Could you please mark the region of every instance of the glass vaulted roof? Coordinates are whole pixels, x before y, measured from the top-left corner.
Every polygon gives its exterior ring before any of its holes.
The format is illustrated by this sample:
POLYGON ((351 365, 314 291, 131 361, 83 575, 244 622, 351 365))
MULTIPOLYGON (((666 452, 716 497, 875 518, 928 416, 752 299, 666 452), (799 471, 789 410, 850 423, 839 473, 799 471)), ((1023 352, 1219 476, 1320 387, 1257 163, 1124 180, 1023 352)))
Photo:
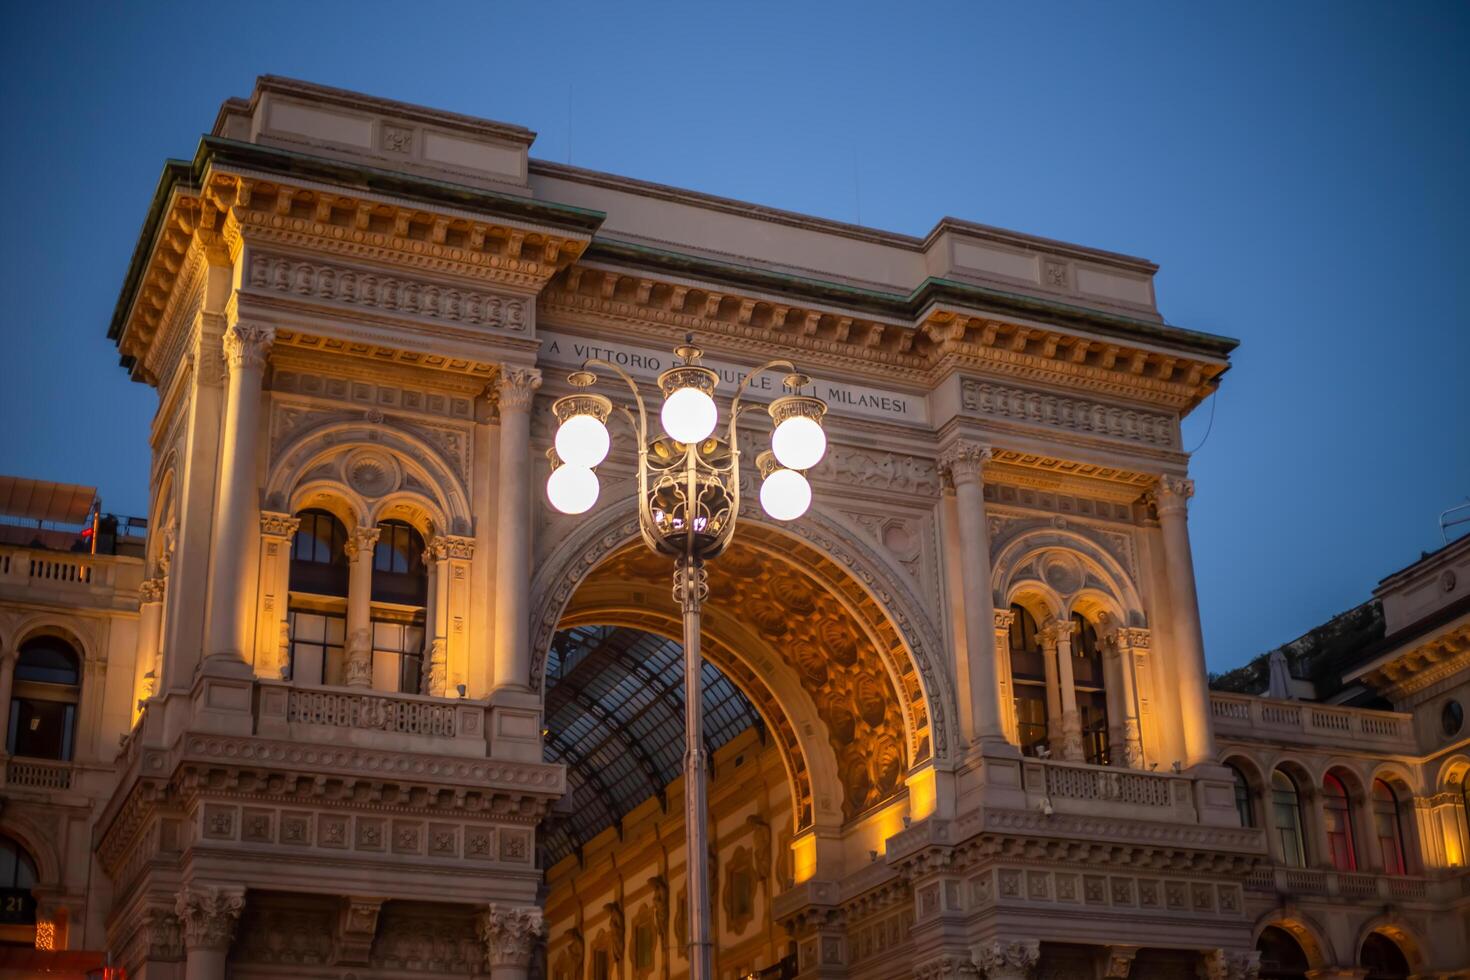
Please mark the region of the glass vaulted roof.
MULTIPOLYGON (((545 758, 567 765, 568 795, 547 820, 541 838, 547 868, 563 859, 646 800, 658 796, 682 772, 684 744, 684 676, 681 644, 640 630, 606 626, 580 626, 558 632, 553 641, 547 661, 545 758)), ((705 747, 709 755, 749 727, 761 724, 759 715, 742 693, 707 660, 702 668, 705 747)))

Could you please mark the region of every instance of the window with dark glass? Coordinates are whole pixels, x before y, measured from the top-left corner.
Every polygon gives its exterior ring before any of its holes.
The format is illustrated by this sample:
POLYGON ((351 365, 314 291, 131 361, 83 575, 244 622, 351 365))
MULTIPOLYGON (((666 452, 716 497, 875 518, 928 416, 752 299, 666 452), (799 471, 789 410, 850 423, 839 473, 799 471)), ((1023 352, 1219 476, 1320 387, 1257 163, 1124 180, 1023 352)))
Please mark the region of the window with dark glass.
POLYGON ((1072 618, 1075 628, 1072 645, 1074 686, 1081 725, 1085 761, 1097 765, 1109 764, 1109 741, 1107 699, 1102 651, 1095 626, 1080 614, 1074 613, 1072 618))
POLYGON ((373 689, 419 694, 424 648, 424 629, 422 623, 389 621, 376 619, 372 623, 373 637, 372 664, 373 668, 373 689))
POLYGON ((427 596, 427 576, 423 558, 425 547, 424 540, 416 529, 403 522, 391 520, 378 524, 379 536, 375 546, 372 601, 423 607, 427 596))
POLYGON ((1255 946, 1260 953, 1260 980, 1305 980, 1310 964, 1298 941, 1284 929, 1274 926, 1268 926, 1262 932, 1255 946))
POLYGON ((1306 857, 1302 829, 1302 818, 1299 791, 1294 781, 1282 771, 1274 770, 1271 777, 1272 820, 1283 863, 1295 867, 1306 867, 1306 857))
POLYGON ((1378 932, 1373 932, 1365 939, 1361 951, 1359 965, 1366 968, 1366 980, 1406 980, 1410 975, 1410 967, 1404 953, 1392 939, 1378 932))
POLYGON ((23 847, 11 838, 0 835, 0 943, 33 946, 35 941, 36 903, 31 891, 38 881, 35 863, 23 847))
POLYGON ((1256 823, 1253 803, 1249 783, 1241 770, 1233 765, 1228 766, 1232 772, 1234 787, 1234 799, 1242 827, 1256 827, 1256 823))
POLYGON ((609 963, 609 955, 605 949, 598 949, 593 952, 592 961, 592 980, 610 980, 609 963))
POLYGON ((1345 786, 1338 777, 1330 773, 1323 780, 1323 804, 1325 828, 1329 853, 1333 865, 1336 870, 1350 872, 1356 870, 1355 842, 1350 799, 1345 786))
POLYGON ((1372 789, 1372 807, 1374 819, 1374 830, 1383 857, 1384 871, 1389 874, 1402 875, 1406 873, 1406 853, 1398 799, 1392 788, 1383 780, 1375 778, 1372 789))
POLYGON ((289 588, 294 592, 326 596, 345 597, 348 589, 349 569, 345 550, 346 528, 335 515, 323 510, 306 510, 297 515, 300 523, 292 542, 289 588))
POLYGON ((642 971, 652 969, 654 964, 655 937, 653 928, 647 924, 641 923, 634 927, 633 956, 635 969, 642 971))
POLYGON ((70 761, 73 756, 77 708, 80 698, 80 657, 70 643, 59 637, 47 635, 32 638, 21 645, 13 676, 12 696, 9 708, 6 748, 9 754, 27 757, 70 761))
POLYGON ((1012 615, 1009 636, 1009 653, 1018 740, 1023 754, 1034 756, 1048 743, 1048 714, 1044 655, 1035 619, 1024 607, 1014 604, 1010 608, 1012 615))

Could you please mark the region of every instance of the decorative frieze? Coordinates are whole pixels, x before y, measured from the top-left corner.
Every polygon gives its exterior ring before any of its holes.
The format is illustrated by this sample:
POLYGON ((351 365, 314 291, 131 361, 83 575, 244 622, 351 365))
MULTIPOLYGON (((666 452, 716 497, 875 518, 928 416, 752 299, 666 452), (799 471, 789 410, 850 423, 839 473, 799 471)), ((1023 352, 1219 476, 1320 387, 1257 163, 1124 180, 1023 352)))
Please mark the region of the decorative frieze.
POLYGON ((937 497, 939 490, 939 476, 935 463, 917 456, 854 449, 847 447, 835 447, 812 472, 813 479, 820 483, 850 486, 863 489, 916 495, 928 498, 937 497))
POLYGON ((1179 449, 1177 419, 1172 414, 1129 408, 1109 403, 987 381, 964 379, 961 398, 964 411, 981 417, 1053 427, 1075 433, 1095 435, 1163 449, 1179 449))
POLYGON ((250 262, 250 287, 292 295, 308 297, 382 311, 522 334, 528 330, 530 315, 525 298, 465 288, 456 288, 398 275, 385 275, 317 261, 313 262, 258 252, 250 262))
POLYGON ((271 387, 273 391, 318 397, 383 410, 419 413, 466 421, 474 421, 474 406, 471 398, 456 394, 413 388, 371 380, 331 375, 291 368, 284 368, 278 364, 272 376, 271 387))

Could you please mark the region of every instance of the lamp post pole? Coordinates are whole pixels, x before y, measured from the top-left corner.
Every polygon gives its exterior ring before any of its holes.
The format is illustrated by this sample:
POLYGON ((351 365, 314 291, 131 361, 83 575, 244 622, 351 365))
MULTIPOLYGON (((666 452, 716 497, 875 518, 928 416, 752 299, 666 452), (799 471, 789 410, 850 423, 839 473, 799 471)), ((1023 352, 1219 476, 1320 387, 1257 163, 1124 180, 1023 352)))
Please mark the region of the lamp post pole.
MULTIPOLYGON (((772 360, 744 376, 734 395, 724 440, 715 436, 717 409, 712 397, 719 375, 699 364, 701 352, 687 341, 674 352, 682 360, 657 379, 665 398, 661 421, 666 434, 650 442, 645 402, 637 383, 622 369, 602 359, 590 359, 568 379, 575 388, 587 389, 597 380, 591 368, 604 368, 620 376, 633 395, 637 413, 618 406, 638 436, 638 507, 640 535, 649 549, 674 559, 673 597, 682 615, 685 680, 685 815, 690 980, 713 980, 706 784, 708 765, 702 734, 701 608, 708 591, 706 563, 722 553, 733 537, 740 508, 740 456, 737 427, 745 391, 755 378, 767 370, 785 370, 787 392, 767 406, 777 430, 772 439, 773 452, 760 454, 756 461, 763 478, 761 505, 777 520, 793 520, 806 511, 811 491, 802 472, 819 461, 827 445, 820 424, 827 407, 821 400, 798 392, 811 382, 787 360, 772 360)), ((546 489, 554 506, 566 513, 581 514, 593 506, 600 488, 592 469, 605 459, 610 444, 604 425, 614 406, 608 398, 587 392, 559 398, 552 408, 560 423, 555 448, 548 453, 554 467, 546 489)))

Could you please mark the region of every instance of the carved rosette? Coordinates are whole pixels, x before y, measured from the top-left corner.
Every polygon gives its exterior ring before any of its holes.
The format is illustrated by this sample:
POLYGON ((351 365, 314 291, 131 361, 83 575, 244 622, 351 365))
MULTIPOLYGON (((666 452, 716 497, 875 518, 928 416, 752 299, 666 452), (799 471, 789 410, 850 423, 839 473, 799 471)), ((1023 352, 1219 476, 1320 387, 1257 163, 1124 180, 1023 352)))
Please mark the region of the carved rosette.
POLYGON ((182 927, 186 949, 226 950, 231 943, 244 903, 244 891, 186 886, 179 894, 175 906, 175 913, 182 927))
POLYGON ((535 907, 521 907, 497 905, 492 903, 480 917, 479 926, 480 937, 485 946, 486 958, 490 967, 505 966, 528 967, 536 941, 546 933, 542 909, 535 907))
POLYGON ((1039 940, 1009 941, 995 940, 981 944, 974 949, 974 960, 985 980, 1024 980, 1031 976, 1040 959, 1039 940))
POLYGON ((1158 480, 1151 494, 1156 509, 1159 514, 1181 513, 1187 510, 1188 501, 1194 494, 1194 481, 1185 478, 1163 475, 1158 480))
POLYGON ((269 327, 244 323, 236 323, 227 328, 223 337, 223 350, 226 361, 231 371, 243 369, 263 369, 274 338, 274 330, 269 327))
POLYGON ((952 483, 957 487, 971 482, 980 483, 984 465, 992 458, 992 451, 990 447, 968 442, 960 442, 952 445, 942 452, 937 461, 940 470, 949 474, 952 483))
POLYGON ((260 515, 261 536, 274 538, 291 539, 299 528, 300 520, 289 514, 277 512, 262 511, 260 515))
POLYGON ((526 368, 503 365, 497 382, 498 404, 500 413, 515 412, 529 412, 534 398, 535 391, 540 387, 542 380, 541 372, 534 368, 526 368))

